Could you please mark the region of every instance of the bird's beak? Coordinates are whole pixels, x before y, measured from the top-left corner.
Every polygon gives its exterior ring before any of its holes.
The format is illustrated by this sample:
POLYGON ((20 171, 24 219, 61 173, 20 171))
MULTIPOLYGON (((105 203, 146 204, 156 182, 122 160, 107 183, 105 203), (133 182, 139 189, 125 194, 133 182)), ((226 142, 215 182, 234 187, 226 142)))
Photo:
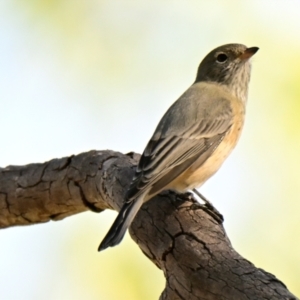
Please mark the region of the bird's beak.
POLYGON ((250 47, 252 48, 248 48, 237 58, 240 58, 242 60, 246 60, 252 57, 259 49, 258 47, 250 47))

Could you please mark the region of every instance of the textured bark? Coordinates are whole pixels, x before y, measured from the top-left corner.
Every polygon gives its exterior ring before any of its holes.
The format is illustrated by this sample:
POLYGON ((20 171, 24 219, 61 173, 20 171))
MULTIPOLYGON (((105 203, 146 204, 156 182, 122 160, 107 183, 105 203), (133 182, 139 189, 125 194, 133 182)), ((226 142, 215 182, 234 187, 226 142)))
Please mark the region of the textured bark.
MULTIPOLYGON (((132 225, 130 231, 132 237, 147 257, 164 272, 166 280, 166 287, 160 298, 165 300, 186 299, 200 299, 213 300, 228 299, 232 300, 285 299, 296 299, 276 277, 261 269, 256 268, 253 264, 242 257, 233 249, 222 225, 209 213, 208 208, 197 203, 189 194, 179 195, 170 191, 166 191, 145 204, 139 212, 132 225)), ((100 212, 108 208, 118 210, 122 204, 124 194, 131 180, 139 155, 131 153, 126 155, 111 151, 92 151, 75 156, 52 160, 42 164, 32 164, 24 166, 10 166, 0 169, 0 228, 18 225, 26 225, 46 222, 50 220, 59 220, 71 215, 88 210, 100 212)))

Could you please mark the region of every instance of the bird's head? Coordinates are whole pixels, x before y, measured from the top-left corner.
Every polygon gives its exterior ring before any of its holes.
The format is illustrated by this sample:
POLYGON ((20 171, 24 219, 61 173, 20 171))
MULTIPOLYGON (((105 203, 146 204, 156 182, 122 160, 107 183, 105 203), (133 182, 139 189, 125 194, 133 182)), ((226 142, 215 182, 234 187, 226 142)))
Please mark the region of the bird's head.
POLYGON ((217 83, 225 86, 236 96, 245 101, 247 97, 248 85, 250 78, 251 67, 250 58, 258 51, 259 47, 254 47, 248 48, 244 45, 240 44, 228 44, 219 47, 211 51, 202 61, 199 66, 195 83, 196 82, 204 81, 217 83))

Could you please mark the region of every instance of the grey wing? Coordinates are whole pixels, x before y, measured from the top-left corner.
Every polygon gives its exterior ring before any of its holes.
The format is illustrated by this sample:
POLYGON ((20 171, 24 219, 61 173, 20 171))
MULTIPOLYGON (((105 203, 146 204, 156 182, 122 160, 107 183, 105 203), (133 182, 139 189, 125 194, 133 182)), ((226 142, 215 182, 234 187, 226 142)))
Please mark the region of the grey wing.
MULTIPOLYGON (((181 114, 174 113, 175 107, 171 108, 162 119, 153 136, 146 147, 144 152, 140 160, 132 183, 127 193, 127 201, 131 201, 143 193, 147 190, 149 195, 154 195, 161 190, 188 168, 197 160, 205 161, 213 152, 221 142, 231 126, 232 114, 230 103, 227 99, 210 99, 212 106, 212 113, 205 113, 202 119, 196 122, 187 119, 183 108, 181 106, 181 114), (170 126, 170 122, 167 121, 171 114, 173 126, 170 126), (183 119, 185 126, 181 125, 183 119), (213 108, 216 104, 217 109, 213 108), (220 108, 220 102, 222 107, 220 108)), ((193 119, 193 115, 188 117, 193 119)))

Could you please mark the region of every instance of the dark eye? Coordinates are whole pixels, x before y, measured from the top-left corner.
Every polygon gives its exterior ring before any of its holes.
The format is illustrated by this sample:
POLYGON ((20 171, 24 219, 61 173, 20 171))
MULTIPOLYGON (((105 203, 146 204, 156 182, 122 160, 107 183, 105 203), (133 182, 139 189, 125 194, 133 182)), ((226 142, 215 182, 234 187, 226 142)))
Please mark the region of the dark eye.
POLYGON ((226 54, 222 53, 220 53, 219 55, 218 53, 217 60, 218 63, 223 63, 227 61, 228 57, 226 54))

